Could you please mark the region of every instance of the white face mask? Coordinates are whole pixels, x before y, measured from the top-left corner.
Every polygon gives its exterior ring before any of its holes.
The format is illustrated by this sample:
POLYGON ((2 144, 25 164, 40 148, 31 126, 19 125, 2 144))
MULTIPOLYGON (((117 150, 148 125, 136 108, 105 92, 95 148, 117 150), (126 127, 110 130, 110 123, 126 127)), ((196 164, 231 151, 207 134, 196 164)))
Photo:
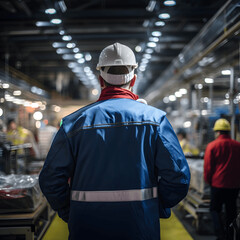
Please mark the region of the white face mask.
POLYGON ((104 71, 100 70, 100 74, 103 79, 107 82, 113 85, 120 85, 125 84, 132 80, 134 76, 134 70, 131 69, 133 68, 129 66, 125 66, 128 68, 129 72, 128 74, 120 74, 122 75, 111 74, 107 73, 110 67, 106 67, 105 66, 104 71))

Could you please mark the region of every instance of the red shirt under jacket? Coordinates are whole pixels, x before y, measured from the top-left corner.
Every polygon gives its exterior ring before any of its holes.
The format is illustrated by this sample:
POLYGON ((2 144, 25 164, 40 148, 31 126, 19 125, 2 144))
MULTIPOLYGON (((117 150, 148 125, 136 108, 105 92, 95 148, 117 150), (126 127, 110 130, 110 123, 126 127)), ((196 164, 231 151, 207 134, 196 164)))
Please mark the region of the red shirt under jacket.
POLYGON ((205 152, 204 161, 204 178, 207 183, 214 187, 221 188, 240 188, 240 142, 233 140, 227 135, 220 135, 217 139, 208 144, 205 152))

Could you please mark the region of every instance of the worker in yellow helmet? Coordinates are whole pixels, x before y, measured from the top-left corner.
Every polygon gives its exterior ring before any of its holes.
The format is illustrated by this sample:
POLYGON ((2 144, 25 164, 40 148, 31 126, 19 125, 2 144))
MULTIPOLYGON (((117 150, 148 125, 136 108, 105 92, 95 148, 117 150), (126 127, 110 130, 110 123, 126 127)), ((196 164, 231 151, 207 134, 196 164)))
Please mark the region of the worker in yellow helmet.
POLYGON ((236 141, 231 139, 230 134, 231 127, 229 122, 225 119, 220 119, 215 122, 214 128, 216 140, 215 140, 208 144, 205 152, 204 161, 204 178, 207 183, 211 186, 211 200, 210 209, 213 220, 214 228, 217 239, 233 239, 233 233, 229 226, 237 216, 237 209, 236 202, 238 194, 240 187, 240 180, 239 176, 240 170, 240 163, 239 159, 240 153, 240 143, 236 141), (225 205, 226 213, 226 224, 224 227, 221 222, 221 218, 220 216, 223 204, 225 205))
POLYGON ((199 149, 192 144, 188 141, 186 131, 184 129, 180 128, 179 130, 178 128, 177 135, 178 139, 183 151, 184 155, 187 156, 195 156, 199 155, 199 149))

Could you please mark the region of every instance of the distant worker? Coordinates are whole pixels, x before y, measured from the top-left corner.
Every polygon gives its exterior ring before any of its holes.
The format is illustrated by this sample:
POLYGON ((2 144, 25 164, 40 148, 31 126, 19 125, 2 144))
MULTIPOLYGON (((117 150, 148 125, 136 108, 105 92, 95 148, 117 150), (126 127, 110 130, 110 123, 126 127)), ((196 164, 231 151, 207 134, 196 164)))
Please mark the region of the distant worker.
POLYGON ((168 218, 171 213, 169 208, 174 206, 185 197, 188 191, 190 176, 188 165, 173 129, 167 119, 165 112, 137 101, 138 97, 131 91, 136 79, 134 72, 137 65, 133 51, 128 47, 119 43, 115 43, 102 50, 97 68, 101 73, 99 78, 102 90, 99 100, 65 117, 50 149, 39 179, 41 188, 53 209, 57 211, 60 217, 69 224, 70 240, 141 240, 145 239, 154 240, 160 239, 160 230, 159 217, 168 218), (70 186, 67 182, 71 179, 70 186))
MULTIPOLYGON (((34 137, 33 133, 29 130, 20 126, 18 126, 14 119, 9 119, 7 123, 7 140, 11 142, 14 145, 21 145, 26 143, 30 143, 32 147, 31 148, 31 156, 35 157, 36 158, 40 158, 40 152, 37 144, 34 137)), ((18 154, 25 154, 23 150, 21 148, 19 151, 18 149, 18 154)))
POLYGON ((240 179, 239 175, 240 171, 240 143, 236 141, 231 139, 230 134, 230 123, 225 119, 220 119, 215 122, 213 130, 215 131, 215 135, 216 139, 207 145, 204 158, 204 178, 207 183, 211 186, 211 199, 210 210, 212 215, 215 233, 218 239, 233 239, 233 234, 229 228, 229 226, 237 216, 237 209, 236 202, 238 194, 240 187, 240 179), (223 226, 221 219, 222 205, 225 205, 226 215, 226 226, 223 226))
POLYGON ((187 140, 187 135, 185 130, 181 128, 177 130, 177 136, 183 151, 186 157, 187 156, 198 156, 199 154, 199 149, 190 143, 188 139, 187 140))

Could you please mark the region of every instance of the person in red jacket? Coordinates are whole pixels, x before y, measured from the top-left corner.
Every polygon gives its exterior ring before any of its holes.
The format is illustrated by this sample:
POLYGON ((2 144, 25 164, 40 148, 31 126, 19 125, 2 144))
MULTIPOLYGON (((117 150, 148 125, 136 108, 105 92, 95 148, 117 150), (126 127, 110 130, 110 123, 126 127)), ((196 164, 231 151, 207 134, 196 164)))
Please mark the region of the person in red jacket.
POLYGON ((215 123, 214 127, 215 135, 216 139, 208 144, 205 152, 204 159, 204 178, 207 183, 211 186, 211 196, 210 211, 212 216, 215 233, 218 239, 233 239, 233 234, 229 226, 237 216, 237 209, 236 202, 238 195, 240 187, 240 143, 230 138, 230 123, 225 119, 218 119, 215 123), (225 225, 221 221, 221 213, 223 204, 225 207, 225 225))

